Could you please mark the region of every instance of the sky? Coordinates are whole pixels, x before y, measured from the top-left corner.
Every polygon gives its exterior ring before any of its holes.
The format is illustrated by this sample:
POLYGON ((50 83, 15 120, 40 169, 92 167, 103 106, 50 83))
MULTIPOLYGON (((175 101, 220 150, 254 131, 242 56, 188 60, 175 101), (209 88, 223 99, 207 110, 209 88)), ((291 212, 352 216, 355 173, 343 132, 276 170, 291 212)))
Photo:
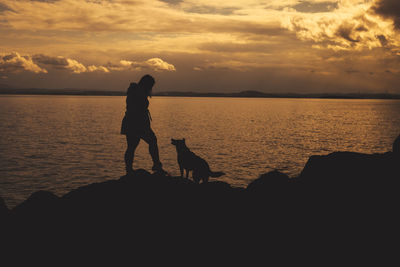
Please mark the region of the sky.
POLYGON ((54 89, 73 88, 122 91, 126 89, 130 82, 136 81, 144 74, 152 74, 156 80, 155 91, 235 92, 249 90, 276 93, 292 92, 301 93, 400 93, 400 0, 226 0, 222 1, 208 0, 0 0, 0 84, 21 88, 49 88, 54 89))

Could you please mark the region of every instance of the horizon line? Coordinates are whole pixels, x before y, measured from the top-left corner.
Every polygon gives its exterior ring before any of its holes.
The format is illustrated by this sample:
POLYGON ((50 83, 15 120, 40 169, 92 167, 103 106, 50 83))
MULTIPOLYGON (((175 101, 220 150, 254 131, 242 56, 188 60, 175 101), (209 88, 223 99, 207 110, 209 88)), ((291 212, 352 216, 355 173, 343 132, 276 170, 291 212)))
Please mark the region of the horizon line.
MULTIPOLYGON (((384 92, 386 93, 375 93, 371 92, 367 93, 356 92, 342 93, 335 92, 323 93, 322 92, 316 93, 302 93, 286 92, 282 93, 272 92, 264 92, 253 90, 245 90, 247 91, 233 92, 207 92, 185 91, 163 91, 154 93, 153 96, 180 97, 232 97, 241 98, 239 97, 248 98, 319 98, 323 99, 327 98, 340 99, 400 99, 400 94, 384 92)), ((74 88, 56 89, 34 88, 0 88, 0 95, 66 95, 89 96, 126 96, 126 91, 103 90, 81 89, 74 88)))

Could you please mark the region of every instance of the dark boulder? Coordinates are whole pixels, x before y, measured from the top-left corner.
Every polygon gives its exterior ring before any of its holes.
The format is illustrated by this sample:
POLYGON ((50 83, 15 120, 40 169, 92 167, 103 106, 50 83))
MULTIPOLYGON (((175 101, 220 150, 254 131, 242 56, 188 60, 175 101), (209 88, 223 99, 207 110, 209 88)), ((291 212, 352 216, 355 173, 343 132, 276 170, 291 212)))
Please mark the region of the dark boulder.
POLYGON ((8 216, 9 214, 9 210, 6 205, 4 200, 1 196, 0 199, 0 218, 4 218, 8 216))
POLYGON ((307 191, 305 195, 311 199, 319 199, 319 203, 323 203, 322 199, 328 201, 331 207, 338 206, 344 207, 348 210, 356 209, 357 210, 381 206, 382 207, 392 207, 394 197, 399 184, 400 170, 400 165, 393 152, 389 152, 382 154, 365 154, 350 152, 337 152, 322 156, 311 156, 298 178, 301 182, 307 191))
POLYGON ((34 193, 26 200, 12 209, 11 213, 13 217, 18 217, 31 218, 43 216, 50 216, 57 212, 59 208, 60 204, 60 198, 52 193, 47 191, 38 191, 34 193))
MULTIPOLYGON (((290 179, 285 173, 274 171, 262 175, 248 185, 246 189, 233 187, 227 183, 220 181, 197 184, 186 178, 165 176, 161 174, 151 174, 144 170, 138 170, 132 174, 118 179, 87 185, 73 190, 60 198, 49 192, 41 191, 35 193, 11 211, 12 218, 28 217, 45 219, 59 217, 63 223, 72 221, 79 225, 80 221, 87 219, 96 223, 102 222, 103 225, 110 221, 123 221, 133 225, 156 225, 158 221, 168 222, 170 228, 184 221, 195 223, 201 221, 206 223, 209 218, 225 223, 230 219, 238 221, 243 214, 250 215, 250 213, 264 215, 266 210, 278 213, 282 211, 297 215, 307 207, 313 207, 326 210, 325 203, 336 205, 339 198, 343 199, 341 207, 349 206, 346 202, 351 195, 355 199, 353 207, 370 207, 387 200, 389 196, 396 196, 390 193, 396 190, 400 172, 398 159, 393 152, 381 154, 365 154, 349 152, 338 152, 323 156, 311 156, 299 177, 290 179), (372 201, 366 202, 366 197, 372 201)), ((0 203, 0 215, 5 210, 0 203)))
POLYGON ((228 205, 230 203, 236 198, 241 191, 232 187, 228 183, 220 181, 214 181, 210 182, 204 183, 198 185, 199 195, 200 199, 203 199, 203 203, 212 206, 222 204, 228 205), (200 196, 208 196, 205 198, 200 196))
POLYGON ((219 181, 215 181, 213 182, 209 182, 200 184, 199 186, 201 189, 202 190, 207 191, 211 193, 213 192, 218 193, 228 193, 232 192, 232 188, 231 185, 225 182, 219 181))
POLYGON ((400 134, 395 140, 393 144, 393 153, 397 155, 398 156, 400 156, 400 134))
POLYGON ((272 171, 267 173, 263 174, 257 179, 251 182, 247 187, 246 191, 257 194, 268 193, 275 192, 273 191, 284 189, 282 188, 287 188, 290 181, 290 178, 285 174, 278 171, 272 171))

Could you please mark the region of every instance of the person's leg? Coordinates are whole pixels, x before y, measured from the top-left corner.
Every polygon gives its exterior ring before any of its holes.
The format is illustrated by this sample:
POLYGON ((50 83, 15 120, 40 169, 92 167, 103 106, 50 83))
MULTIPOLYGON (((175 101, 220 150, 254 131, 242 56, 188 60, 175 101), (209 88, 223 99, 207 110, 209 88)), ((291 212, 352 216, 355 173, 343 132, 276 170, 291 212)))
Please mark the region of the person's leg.
POLYGON ((157 142, 157 138, 151 128, 147 129, 141 138, 149 145, 149 152, 152 158, 153 162, 153 168, 151 168, 155 171, 162 170, 162 165, 159 158, 159 151, 157 142))
POLYGON ((125 154, 125 161, 126 173, 129 174, 133 172, 133 168, 132 168, 134 156, 135 151, 140 141, 140 137, 135 135, 126 135, 127 144, 127 148, 125 154))

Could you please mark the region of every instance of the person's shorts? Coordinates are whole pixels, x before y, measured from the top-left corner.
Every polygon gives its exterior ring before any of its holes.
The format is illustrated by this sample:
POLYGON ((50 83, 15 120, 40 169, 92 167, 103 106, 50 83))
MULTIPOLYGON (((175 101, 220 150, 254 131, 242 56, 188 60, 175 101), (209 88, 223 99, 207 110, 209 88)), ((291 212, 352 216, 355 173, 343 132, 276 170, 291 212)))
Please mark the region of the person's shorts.
POLYGON ((134 139, 138 138, 143 139, 146 143, 150 143, 156 141, 156 136, 153 130, 150 127, 136 131, 129 131, 126 135, 128 140, 129 139, 134 139))
POLYGON ((125 135, 140 135, 138 136, 145 135, 154 134, 154 133, 150 127, 150 121, 148 120, 132 121, 128 121, 127 117, 125 116, 124 116, 121 123, 121 127, 120 134, 125 135))

